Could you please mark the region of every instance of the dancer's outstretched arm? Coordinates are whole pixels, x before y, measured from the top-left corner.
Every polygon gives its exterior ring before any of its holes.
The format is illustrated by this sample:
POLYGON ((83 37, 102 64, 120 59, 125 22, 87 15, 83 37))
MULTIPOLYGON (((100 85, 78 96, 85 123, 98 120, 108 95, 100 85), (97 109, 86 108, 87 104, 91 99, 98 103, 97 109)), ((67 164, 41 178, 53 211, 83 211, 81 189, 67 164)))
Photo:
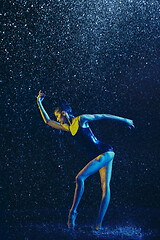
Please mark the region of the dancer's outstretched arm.
POLYGON ((97 120, 106 119, 110 119, 114 120, 121 121, 127 124, 130 128, 134 128, 134 125, 133 120, 132 120, 125 118, 124 118, 117 116, 109 114, 85 114, 80 116, 82 117, 80 118, 82 123, 93 121, 97 120))
POLYGON ((45 110, 42 104, 43 99, 45 98, 45 94, 41 92, 41 91, 40 89, 39 94, 37 98, 37 102, 40 112, 45 123, 54 128, 59 129, 57 130, 69 131, 68 125, 67 124, 63 124, 63 126, 59 123, 55 121, 51 120, 49 116, 45 110))

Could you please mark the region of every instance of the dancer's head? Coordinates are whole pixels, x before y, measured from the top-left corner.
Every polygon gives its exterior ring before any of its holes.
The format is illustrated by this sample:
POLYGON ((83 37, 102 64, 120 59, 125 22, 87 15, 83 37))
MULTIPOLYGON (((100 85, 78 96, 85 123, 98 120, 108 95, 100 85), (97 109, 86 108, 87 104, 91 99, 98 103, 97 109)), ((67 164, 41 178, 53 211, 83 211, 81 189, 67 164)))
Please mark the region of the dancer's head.
POLYGON ((58 120, 61 124, 68 123, 70 124, 70 120, 73 116, 74 118, 72 111, 72 109, 68 103, 66 102, 65 104, 61 104, 60 106, 55 109, 54 113, 57 119, 57 122, 58 120))

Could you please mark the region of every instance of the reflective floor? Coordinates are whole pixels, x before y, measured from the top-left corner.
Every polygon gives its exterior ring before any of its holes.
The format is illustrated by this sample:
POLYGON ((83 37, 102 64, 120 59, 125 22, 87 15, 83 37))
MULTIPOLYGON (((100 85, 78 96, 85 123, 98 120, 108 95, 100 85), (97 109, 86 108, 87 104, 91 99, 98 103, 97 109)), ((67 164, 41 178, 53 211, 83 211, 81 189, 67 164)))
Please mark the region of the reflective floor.
POLYGON ((82 225, 77 228, 73 231, 67 229, 66 225, 55 225, 51 223, 49 224, 44 224, 42 223, 40 224, 21 225, 17 226, 11 226, 7 229, 4 228, 2 232, 1 233, 1 240, 15 239, 19 240, 20 239, 28 240, 37 239, 59 240, 68 239, 88 239, 107 239, 120 240, 118 239, 131 240, 146 239, 150 240, 155 239, 153 240, 158 240, 160 236, 158 233, 158 231, 149 229, 144 231, 141 227, 131 226, 120 226, 122 225, 115 226, 111 226, 105 227, 101 230, 97 231, 91 230, 91 226, 87 225, 83 226, 82 225))
POLYGON ((125 217, 120 218, 120 215, 111 218, 105 219, 102 230, 96 231, 91 229, 91 223, 88 221, 85 225, 83 217, 77 219, 77 223, 74 231, 68 229, 66 223, 66 213, 58 216, 58 212, 56 212, 52 209, 34 211, 36 218, 33 219, 33 211, 30 210, 21 212, 23 211, 10 212, 10 216, 5 212, 1 213, 1 217, 5 217, 5 223, 3 222, 0 227, 0 240, 60 240, 67 239, 69 240, 74 239, 80 240, 99 239, 122 240, 120 239, 129 240, 160 240, 160 233, 158 227, 159 210, 138 209, 138 211, 129 212, 127 217, 127 213, 125 213, 125 217), (47 216, 49 213, 54 216, 54 220, 47 220, 47 216), (30 216, 30 220, 29 218, 24 220, 24 216, 30 216), (13 215, 16 218, 13 221, 13 215), (141 218, 139 217, 141 214, 141 218), (128 219, 129 221, 125 220, 128 219))

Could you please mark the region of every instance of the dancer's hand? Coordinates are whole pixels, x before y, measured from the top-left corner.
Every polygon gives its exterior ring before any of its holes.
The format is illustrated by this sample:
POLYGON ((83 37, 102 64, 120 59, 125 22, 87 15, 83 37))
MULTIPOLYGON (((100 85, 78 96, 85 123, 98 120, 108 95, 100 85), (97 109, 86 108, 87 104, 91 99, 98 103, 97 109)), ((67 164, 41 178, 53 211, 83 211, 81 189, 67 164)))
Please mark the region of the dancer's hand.
POLYGON ((45 94, 41 92, 41 91, 40 89, 39 94, 37 97, 37 102, 38 100, 43 101, 43 99, 44 99, 46 95, 45 94))
POLYGON ((126 119, 125 118, 125 122, 131 130, 131 128, 135 128, 133 121, 134 120, 126 119))

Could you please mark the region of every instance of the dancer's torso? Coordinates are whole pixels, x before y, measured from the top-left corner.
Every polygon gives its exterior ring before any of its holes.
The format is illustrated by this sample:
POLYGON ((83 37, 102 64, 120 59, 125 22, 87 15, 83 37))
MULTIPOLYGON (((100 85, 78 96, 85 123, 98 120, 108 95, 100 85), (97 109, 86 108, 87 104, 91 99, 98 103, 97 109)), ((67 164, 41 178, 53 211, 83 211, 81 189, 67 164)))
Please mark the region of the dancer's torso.
POLYGON ((79 147, 88 152, 88 154, 93 155, 91 156, 95 157, 105 152, 109 151, 113 151, 113 149, 110 145, 105 143, 98 140, 93 133, 88 124, 87 123, 87 127, 83 128, 85 127, 80 126, 80 116, 74 118, 71 125, 70 126, 70 131, 72 135, 74 142, 79 147))

